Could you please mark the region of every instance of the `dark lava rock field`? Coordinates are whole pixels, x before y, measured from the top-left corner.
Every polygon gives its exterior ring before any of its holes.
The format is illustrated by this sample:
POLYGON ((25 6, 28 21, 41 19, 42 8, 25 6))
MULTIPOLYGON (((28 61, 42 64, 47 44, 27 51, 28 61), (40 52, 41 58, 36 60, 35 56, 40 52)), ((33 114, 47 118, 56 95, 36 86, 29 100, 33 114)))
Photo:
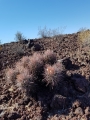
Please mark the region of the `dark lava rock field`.
POLYGON ((58 37, 48 38, 43 38, 32 40, 29 43, 29 39, 22 42, 14 42, 8 43, 1 45, 0 56, 0 120, 90 120, 90 46, 84 46, 80 45, 80 43, 78 39, 78 33, 72 33, 74 34, 69 34, 57 36, 58 37), (20 90, 15 86, 12 84, 7 84, 7 81, 5 75, 5 70, 9 67, 13 67, 17 61, 21 59, 24 56, 31 56, 34 52, 38 52, 43 54, 43 52, 47 50, 49 49, 53 50, 56 54, 57 56, 57 60, 62 60, 66 71, 66 77, 63 83, 63 84, 58 92, 53 91, 53 90, 49 91, 47 90, 45 91, 41 90, 36 99, 32 97, 28 96, 27 96, 20 90))

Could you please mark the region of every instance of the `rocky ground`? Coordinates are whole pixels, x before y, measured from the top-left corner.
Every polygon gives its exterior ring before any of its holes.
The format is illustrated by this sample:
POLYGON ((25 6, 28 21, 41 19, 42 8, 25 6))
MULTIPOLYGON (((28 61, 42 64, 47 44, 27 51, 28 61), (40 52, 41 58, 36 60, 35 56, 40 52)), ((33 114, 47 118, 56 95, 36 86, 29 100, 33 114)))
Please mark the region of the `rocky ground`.
POLYGON ((20 43, 21 42, 15 42, 4 44, 3 43, 2 48, 0 51, 0 120, 90 120, 90 51, 90 47, 88 46, 83 46, 79 45, 81 44, 78 40, 78 33, 73 33, 75 34, 70 34, 58 36, 59 37, 50 38, 46 38, 31 40, 30 44, 29 45, 27 40, 20 43), (63 64, 66 70, 66 77, 63 83, 63 84, 58 92, 46 90, 41 90, 36 99, 26 95, 14 85, 12 84, 7 84, 7 82, 5 76, 5 72, 6 68, 11 67, 13 67, 18 60, 24 56, 31 55, 36 51, 42 53, 48 49, 50 49, 54 51, 57 55, 57 59, 59 60, 63 60, 63 64))

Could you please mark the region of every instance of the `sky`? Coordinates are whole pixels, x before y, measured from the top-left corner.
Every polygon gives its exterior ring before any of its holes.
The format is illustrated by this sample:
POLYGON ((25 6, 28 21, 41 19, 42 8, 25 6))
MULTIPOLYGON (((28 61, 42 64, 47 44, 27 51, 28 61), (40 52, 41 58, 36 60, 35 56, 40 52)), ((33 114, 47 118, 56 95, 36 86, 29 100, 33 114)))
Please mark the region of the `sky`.
POLYGON ((60 33, 63 34, 69 34, 77 32, 78 30, 82 28, 86 28, 89 29, 90 27, 90 0, 0 0, 0 40, 2 44, 5 43, 9 43, 15 41, 15 35, 17 32, 21 32, 27 40, 28 39, 32 39, 40 37, 38 34, 39 30, 44 28, 46 26, 47 29, 55 29, 59 28, 60 33))

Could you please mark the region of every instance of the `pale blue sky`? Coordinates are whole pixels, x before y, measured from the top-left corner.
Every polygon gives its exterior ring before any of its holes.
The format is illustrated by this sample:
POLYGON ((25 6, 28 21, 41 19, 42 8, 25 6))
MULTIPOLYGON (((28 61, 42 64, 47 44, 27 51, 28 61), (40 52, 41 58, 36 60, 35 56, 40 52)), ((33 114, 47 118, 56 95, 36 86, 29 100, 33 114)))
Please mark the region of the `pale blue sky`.
POLYGON ((81 28, 83 27, 90 28, 90 0, 0 0, 0 39, 2 43, 7 43, 15 40, 15 34, 18 30, 19 31, 27 38, 36 38, 40 37, 36 34, 38 34, 38 29, 39 27, 44 28, 45 26, 48 28, 54 29, 59 27, 63 33, 72 33, 76 32, 81 28))

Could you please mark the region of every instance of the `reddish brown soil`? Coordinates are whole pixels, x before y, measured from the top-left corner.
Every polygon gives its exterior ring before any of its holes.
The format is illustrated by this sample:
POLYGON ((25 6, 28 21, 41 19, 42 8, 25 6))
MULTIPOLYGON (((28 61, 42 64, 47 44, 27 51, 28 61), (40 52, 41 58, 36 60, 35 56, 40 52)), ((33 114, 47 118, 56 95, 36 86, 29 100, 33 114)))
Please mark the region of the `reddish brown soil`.
POLYGON ((7 82, 5 78, 5 69, 8 67, 13 67, 18 60, 24 56, 28 55, 28 56, 33 54, 35 52, 33 48, 27 48, 26 45, 18 42, 14 42, 2 45, 2 49, 0 52, 0 120, 90 120, 90 82, 89 84, 90 78, 90 56, 86 52, 90 49, 89 46, 85 46, 80 48, 77 36, 77 32, 76 34, 71 34, 60 36, 56 38, 46 38, 34 40, 34 44, 38 44, 41 46, 41 50, 37 52, 39 52, 43 53, 45 50, 50 49, 54 51, 57 55, 57 59, 64 59, 63 63, 66 69, 66 77, 63 84, 60 89, 56 92, 53 90, 41 90, 36 99, 29 96, 25 96, 25 94, 15 86, 11 84, 7 84, 7 82))

